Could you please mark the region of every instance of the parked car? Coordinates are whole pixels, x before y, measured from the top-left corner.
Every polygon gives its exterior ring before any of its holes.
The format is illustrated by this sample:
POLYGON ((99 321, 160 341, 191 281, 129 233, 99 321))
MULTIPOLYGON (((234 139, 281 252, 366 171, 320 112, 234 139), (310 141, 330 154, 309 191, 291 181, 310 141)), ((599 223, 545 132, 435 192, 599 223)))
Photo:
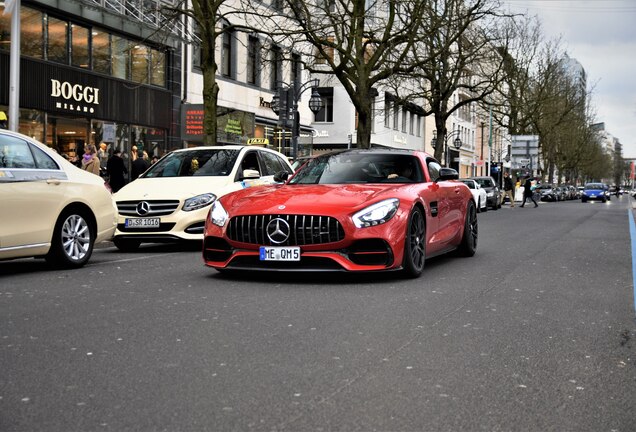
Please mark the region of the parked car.
POLYGON ((233 146, 205 146, 173 151, 162 158, 137 179, 124 187, 114 195, 118 211, 117 229, 113 239, 115 245, 122 251, 136 250, 142 242, 168 242, 194 240, 202 240, 206 216, 212 203, 221 196, 229 192, 250 187, 275 183, 274 174, 282 172, 291 174, 293 169, 285 156, 273 150, 261 147, 231 145, 233 146))
POLYGON ((567 192, 566 188, 562 186, 556 186, 554 189, 558 199, 558 201, 565 201, 567 198, 568 193, 567 192))
POLYGON ((472 179, 477 181, 480 185, 487 193, 487 205, 494 210, 501 208, 501 192, 493 178, 489 176, 480 176, 476 177, 469 177, 472 179))
POLYGON ((538 192, 540 195, 540 200, 546 202, 554 202, 558 201, 558 193, 555 186, 551 184, 543 183, 535 186, 535 192, 538 192))
POLYGON ((606 186, 601 183, 587 183, 584 187, 581 197, 583 203, 594 200, 605 202, 608 200, 606 190, 606 186))
POLYGON ((482 188, 476 180, 470 179, 459 179, 462 183, 466 184, 469 188, 477 205, 477 212, 485 212, 488 210, 487 199, 487 195, 486 191, 482 188))
POLYGON ((473 196, 465 184, 455 181, 459 177, 456 170, 442 167, 432 156, 420 151, 380 149, 355 150, 338 151, 317 156, 298 170, 285 184, 237 191, 221 197, 213 203, 206 221, 203 254, 205 264, 220 271, 245 270, 286 271, 376 271, 401 270, 410 277, 420 276, 427 258, 456 250, 463 256, 475 255, 478 235, 477 212, 473 196))
POLYGON ((111 238, 115 229, 116 212, 110 190, 104 180, 99 176, 79 169, 47 146, 24 135, 6 130, 0 130, 0 193, 2 205, 2 222, 0 226, 0 260, 28 257, 42 257, 56 266, 68 268, 81 267, 89 261, 95 244, 111 238))

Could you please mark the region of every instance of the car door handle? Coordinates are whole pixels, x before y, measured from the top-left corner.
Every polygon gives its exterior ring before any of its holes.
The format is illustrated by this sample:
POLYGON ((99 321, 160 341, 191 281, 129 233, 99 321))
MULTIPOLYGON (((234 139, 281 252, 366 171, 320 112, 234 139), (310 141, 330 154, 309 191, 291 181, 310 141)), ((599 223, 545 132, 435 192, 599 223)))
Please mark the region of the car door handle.
POLYGON ((457 194, 461 193, 460 192, 460 188, 458 187, 456 188, 455 188, 454 192, 457 194))
POLYGON ((62 182, 58 179, 51 178, 46 180, 47 184, 58 185, 62 182))

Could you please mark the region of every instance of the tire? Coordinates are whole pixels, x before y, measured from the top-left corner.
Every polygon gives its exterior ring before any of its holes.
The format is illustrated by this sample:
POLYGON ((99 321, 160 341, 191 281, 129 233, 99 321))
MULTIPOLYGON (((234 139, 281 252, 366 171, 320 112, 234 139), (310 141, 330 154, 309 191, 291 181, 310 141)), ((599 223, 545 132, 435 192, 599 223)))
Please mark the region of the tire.
POLYGON ((477 212, 480 213, 482 212, 481 203, 480 199, 477 205, 477 212))
POLYGON ((113 240, 114 245, 122 252, 132 252, 136 251, 139 247, 141 243, 139 240, 132 239, 128 239, 115 237, 113 240))
POLYGON ((415 207, 410 214, 408 219, 404 250, 403 267, 404 274, 410 278, 416 278, 420 276, 423 270, 425 264, 426 254, 425 245, 426 247, 426 231, 424 215, 420 208, 415 207))
POLYGON ((58 219, 55 225, 51 242, 51 248, 49 252, 45 257, 46 261, 54 265, 65 268, 78 268, 84 266, 91 257, 94 246, 96 235, 96 230, 92 225, 90 215, 86 210, 78 209, 70 209, 63 212, 58 219))
POLYGON ((458 248, 458 255, 466 257, 471 257, 475 255, 477 246, 478 236, 478 222, 476 213, 473 202, 469 202, 466 212, 466 216, 464 230, 461 242, 458 248))

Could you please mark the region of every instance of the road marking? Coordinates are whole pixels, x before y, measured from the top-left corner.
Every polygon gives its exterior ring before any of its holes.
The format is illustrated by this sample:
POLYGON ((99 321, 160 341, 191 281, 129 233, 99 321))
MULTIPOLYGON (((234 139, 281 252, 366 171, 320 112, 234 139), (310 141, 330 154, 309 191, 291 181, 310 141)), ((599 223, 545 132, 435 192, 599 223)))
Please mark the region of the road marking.
POLYGON ((636 311, 636 225, 634 219, 633 211, 630 207, 628 210, 630 222, 631 250, 632 248, 632 271, 633 277, 634 299, 634 308, 636 311))

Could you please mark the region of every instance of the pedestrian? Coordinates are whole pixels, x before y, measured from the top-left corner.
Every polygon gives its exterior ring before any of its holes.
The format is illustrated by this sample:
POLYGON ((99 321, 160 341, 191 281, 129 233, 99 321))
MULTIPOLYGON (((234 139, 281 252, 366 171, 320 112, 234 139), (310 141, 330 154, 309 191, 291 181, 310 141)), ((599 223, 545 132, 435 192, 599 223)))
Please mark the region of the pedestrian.
POLYGON ((115 148, 112 155, 109 159, 107 163, 107 171, 109 180, 108 181, 111 188, 114 193, 120 190, 126 183, 125 176, 128 172, 124 162, 121 156, 121 149, 115 148))
POLYGON ((85 152, 81 161, 81 169, 92 173, 99 176, 100 174, 100 163, 95 146, 93 144, 89 144, 85 146, 85 152))
POLYGON ((510 201, 511 207, 515 207, 514 202, 514 187, 512 181, 508 172, 504 172, 503 185, 504 192, 501 196, 501 204, 503 204, 505 198, 507 195, 510 201))
POLYGON ((149 162, 146 157, 145 159, 142 151, 138 151, 137 157, 135 158, 131 164, 131 182, 138 178, 141 174, 147 170, 149 166, 149 162))
POLYGON ((101 174, 103 177, 107 177, 106 166, 107 168, 107 162, 109 158, 108 155, 108 146, 105 142, 101 142, 99 146, 99 150, 97 152, 100 163, 101 174))
POLYGON ((527 199, 530 198, 534 204, 535 208, 539 206, 538 205, 534 197, 534 192, 532 189, 532 180, 530 176, 528 176, 525 181, 524 185, 523 200, 521 206, 519 206, 523 208, 527 199))

